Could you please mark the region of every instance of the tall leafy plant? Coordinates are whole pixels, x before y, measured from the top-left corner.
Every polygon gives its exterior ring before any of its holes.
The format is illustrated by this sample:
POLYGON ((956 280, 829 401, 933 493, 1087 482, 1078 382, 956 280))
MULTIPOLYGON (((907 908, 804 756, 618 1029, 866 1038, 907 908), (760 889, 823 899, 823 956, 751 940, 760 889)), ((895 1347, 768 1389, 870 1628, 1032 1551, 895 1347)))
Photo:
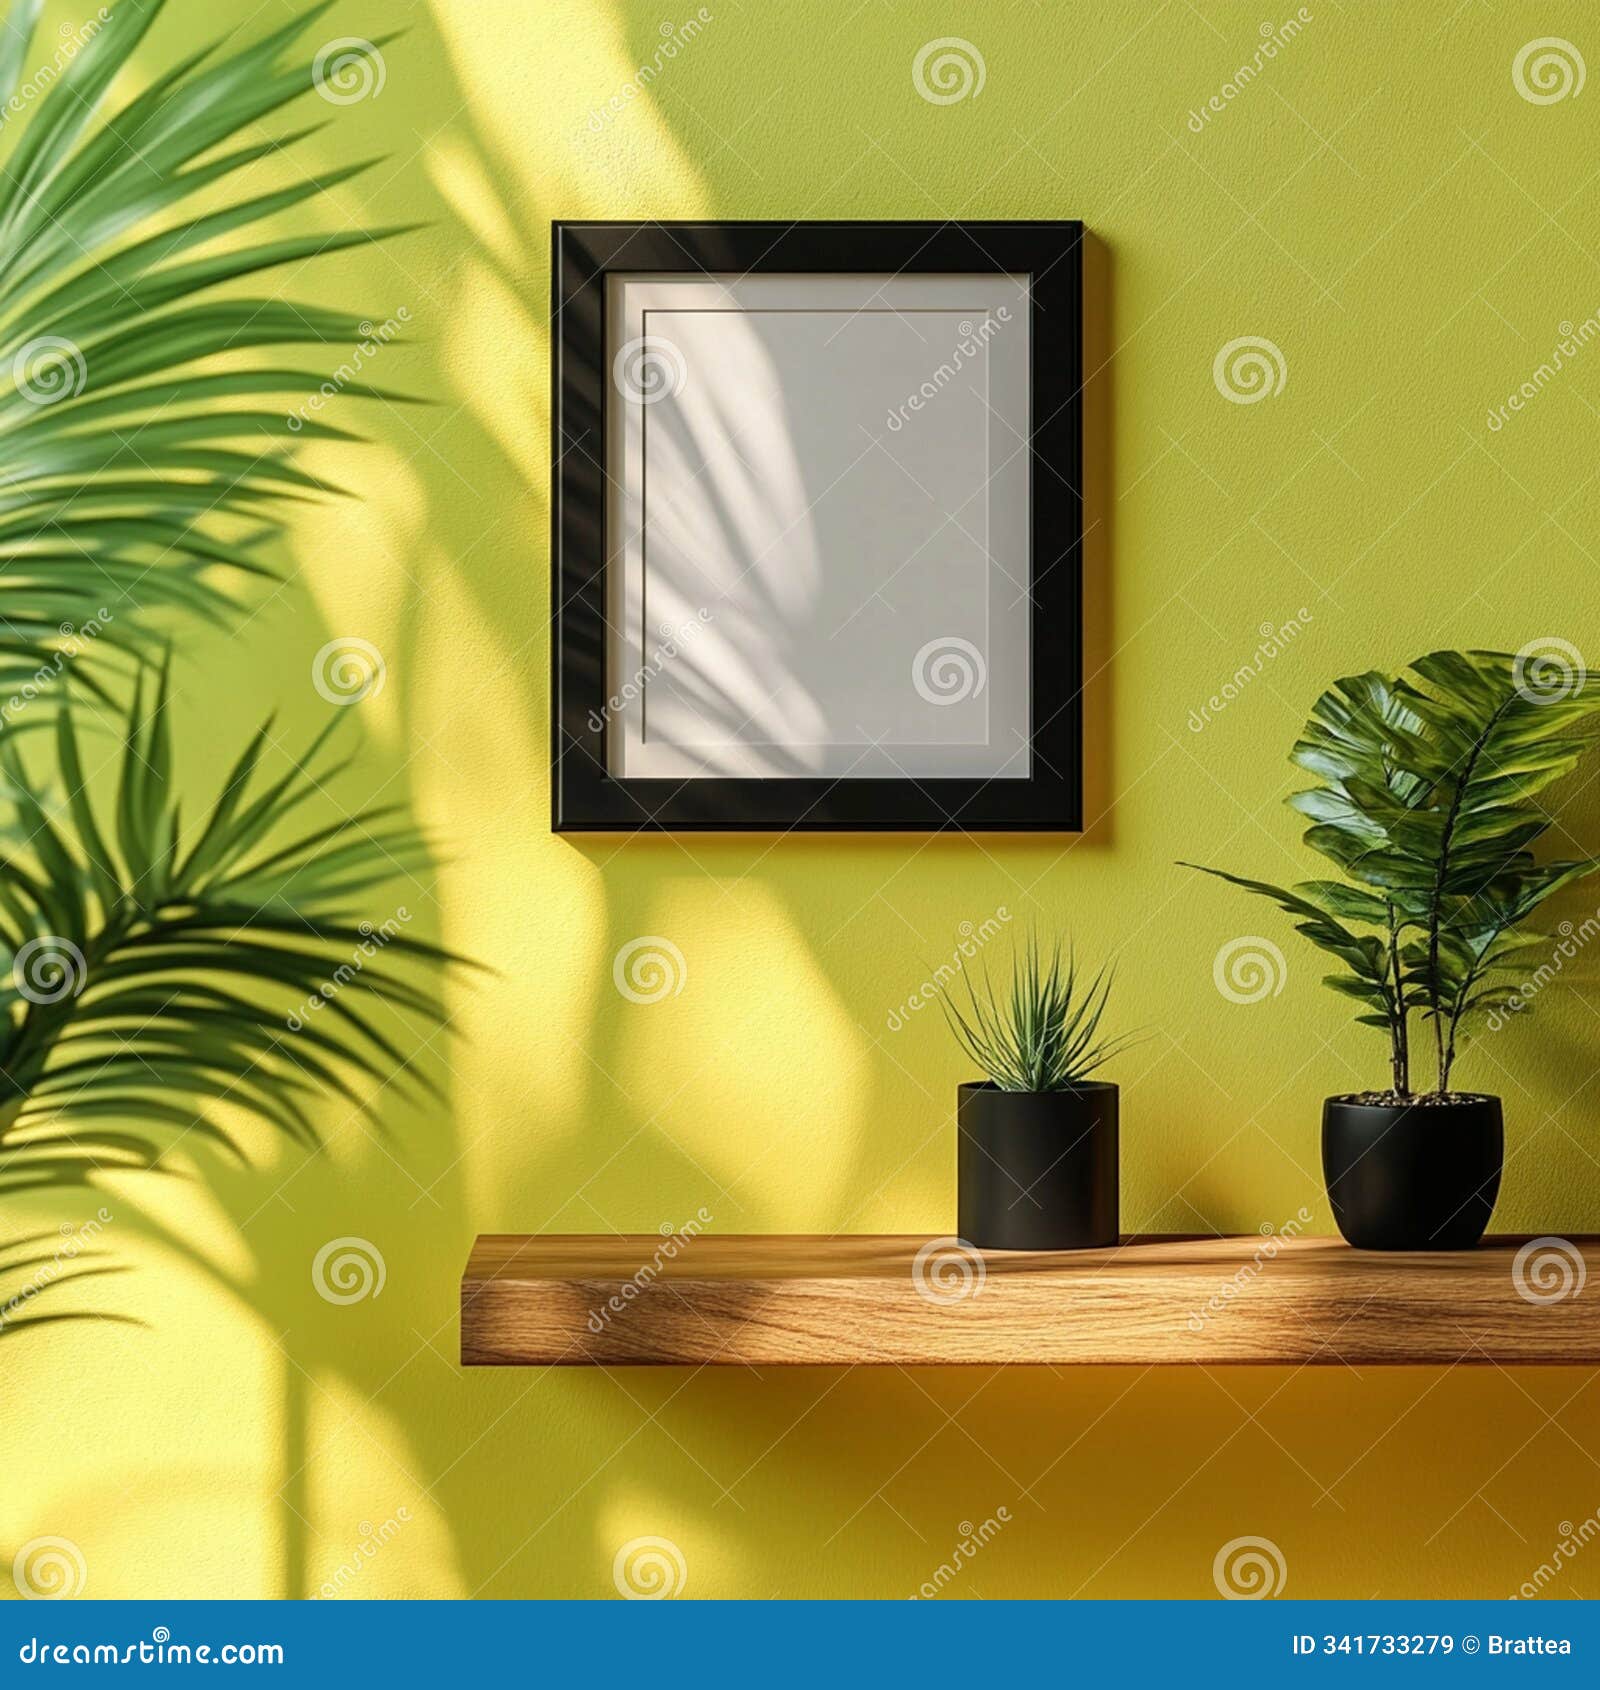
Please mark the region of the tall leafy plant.
MULTIPOLYGON (((422 841, 393 806, 314 825, 298 818, 341 772, 323 737, 286 773, 268 774, 270 724, 252 739, 198 821, 180 813, 167 646, 185 620, 229 626, 290 501, 326 490, 295 457, 302 441, 344 437, 302 410, 325 377, 293 352, 361 340, 360 319, 255 287, 265 274, 400 232, 392 227, 304 233, 303 209, 367 167, 357 163, 247 192, 244 175, 318 127, 271 136, 262 121, 318 87, 318 66, 291 48, 324 4, 244 47, 224 40, 151 75, 138 93, 107 109, 165 0, 116 0, 32 109, 17 98, 43 0, 12 0, 0 40, 0 227, 0 702, 0 773, 9 814, 0 856, 0 1196, 87 1178, 100 1166, 154 1167, 175 1136, 220 1131, 208 1112, 218 1099, 311 1144, 314 1095, 337 1096, 377 1121, 361 1086, 407 1075, 409 1060, 372 1011, 380 1004, 438 1025, 438 999, 407 965, 436 966, 445 953, 385 926, 378 960, 361 913, 382 881, 425 862, 422 841), (78 718, 87 694, 123 716, 119 777, 101 793, 78 718)), ((0 1275, 38 1265, 20 1238, 0 1241, 0 1275)), ((396 397, 346 382, 353 398, 396 397)), ((0 1336, 44 1317, 5 1319, 0 1336)))
POLYGON ((1597 858, 1536 859, 1532 849, 1552 823, 1539 798, 1552 783, 1571 772, 1591 745, 1590 720, 1600 708, 1600 694, 1579 666, 1557 666, 1490 651, 1438 651, 1419 659, 1399 678, 1372 672, 1342 679, 1319 699, 1290 757, 1317 782, 1288 800, 1310 822, 1302 838, 1345 878, 1308 880, 1287 888, 1205 867, 1204 871, 1273 901, 1295 918, 1296 930, 1343 965, 1324 983, 1363 1006, 1357 1021, 1383 1029, 1389 1041, 1392 1095, 1411 1099, 1418 1029, 1432 1050, 1435 1098, 1449 1097, 1456 1058, 1473 1017, 1509 1002, 1508 976, 1527 956, 1548 950, 1549 940, 1531 924, 1540 905, 1562 887, 1600 868, 1597 858))

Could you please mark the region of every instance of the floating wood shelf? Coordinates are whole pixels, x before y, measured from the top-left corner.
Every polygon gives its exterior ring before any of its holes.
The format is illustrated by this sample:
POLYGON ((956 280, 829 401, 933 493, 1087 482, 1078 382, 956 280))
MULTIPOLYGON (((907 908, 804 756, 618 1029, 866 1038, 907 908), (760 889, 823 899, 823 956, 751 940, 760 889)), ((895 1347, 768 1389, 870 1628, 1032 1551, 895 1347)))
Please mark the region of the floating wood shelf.
POLYGON ((477 1239, 462 1284, 462 1360, 465 1365, 1253 1364, 1600 1364, 1600 1280, 1583 1290, 1584 1252, 1600 1267, 1600 1237, 1568 1239, 1564 1265, 1548 1252, 1516 1267, 1521 1239, 1495 1238, 1471 1252, 1386 1255, 1357 1252, 1333 1237, 1143 1237, 1110 1249, 1063 1254, 997 1253, 963 1257, 950 1242, 898 1236, 714 1236, 681 1240, 668 1260, 660 1236, 492 1235, 477 1239))

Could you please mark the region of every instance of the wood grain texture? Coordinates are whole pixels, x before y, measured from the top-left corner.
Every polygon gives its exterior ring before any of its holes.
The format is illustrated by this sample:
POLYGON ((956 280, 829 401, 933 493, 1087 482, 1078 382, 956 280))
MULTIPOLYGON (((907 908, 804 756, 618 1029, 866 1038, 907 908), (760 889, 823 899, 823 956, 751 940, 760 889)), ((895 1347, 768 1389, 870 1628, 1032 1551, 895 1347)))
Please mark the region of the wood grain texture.
POLYGON ((1493 1238, 1473 1252, 1384 1255, 1354 1251, 1337 1238, 1161 1237, 1128 1240, 1114 1249, 1067 1253, 960 1253, 954 1241, 897 1236, 709 1235, 667 1242, 658 1236, 490 1235, 477 1239, 462 1282, 462 1360, 465 1365, 1280 1364, 1600 1364, 1600 1283, 1583 1287, 1588 1258, 1600 1265, 1600 1238, 1548 1241, 1519 1255, 1524 1239, 1493 1238))

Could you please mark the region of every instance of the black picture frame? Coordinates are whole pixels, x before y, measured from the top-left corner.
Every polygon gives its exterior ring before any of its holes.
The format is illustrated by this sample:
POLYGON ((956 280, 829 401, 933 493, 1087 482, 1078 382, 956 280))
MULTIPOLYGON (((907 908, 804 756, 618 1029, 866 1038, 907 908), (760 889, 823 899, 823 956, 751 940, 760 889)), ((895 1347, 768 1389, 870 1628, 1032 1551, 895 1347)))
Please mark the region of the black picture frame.
POLYGON ((661 832, 1076 832, 1082 827, 1083 225, 1078 221, 880 222, 557 222, 552 228, 552 829, 560 834, 661 832), (616 273, 743 275, 760 273, 1002 273, 1030 277, 1030 443, 1031 753, 1027 778, 763 778, 629 779, 613 775, 607 761, 607 455, 606 280, 616 273))

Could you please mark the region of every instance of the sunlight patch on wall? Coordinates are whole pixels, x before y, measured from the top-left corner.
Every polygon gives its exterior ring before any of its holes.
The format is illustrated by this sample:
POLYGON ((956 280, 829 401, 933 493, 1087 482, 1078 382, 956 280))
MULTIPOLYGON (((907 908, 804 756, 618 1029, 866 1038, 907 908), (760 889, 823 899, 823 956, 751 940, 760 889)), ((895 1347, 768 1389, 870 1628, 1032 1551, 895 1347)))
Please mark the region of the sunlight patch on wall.
POLYGON ((592 1569, 584 1569, 593 1588, 586 1593, 598 1598, 617 1596, 631 1600, 664 1600, 695 1597, 697 1577, 701 1590, 716 1589, 717 1562, 714 1534, 691 1528, 680 1506, 636 1493, 604 1502, 597 1514, 592 1569))
MULTIPOLYGON (((452 402, 464 404, 486 435, 497 444, 526 486, 543 489, 549 473, 547 330, 531 316, 527 299, 518 297, 504 277, 475 256, 468 256, 452 279, 455 285, 449 314, 441 327, 445 365, 452 384, 452 402)), ((463 466, 470 475, 474 466, 463 466)))
POLYGON ((692 216, 710 210, 698 173, 657 108, 657 99, 670 98, 670 73, 677 56, 708 51, 706 40, 673 41, 670 60, 664 36, 630 38, 611 9, 585 0, 546 0, 540 10, 537 51, 510 51, 507 45, 525 39, 530 22, 525 0, 482 0, 470 7, 434 0, 432 10, 459 85, 470 92, 472 119, 496 143, 498 167, 517 174, 545 217, 614 216, 620 189, 631 203, 654 206, 661 215, 692 216), (549 98, 551 88, 564 91, 561 99, 549 98))
MULTIPOLYGON (((260 1274, 259 1260, 227 1203, 209 1181, 205 1179, 180 1178, 153 1182, 143 1174, 107 1180, 106 1207, 116 1216, 128 1219, 130 1231, 150 1231, 171 1241, 173 1253, 163 1272, 186 1272, 202 1283, 208 1278, 245 1288, 260 1274)), ((287 1147, 281 1133, 245 1111, 213 1105, 206 1111, 257 1172, 251 1207, 269 1204, 284 1158, 304 1155, 297 1147, 287 1147)), ((184 1166, 181 1147, 166 1159, 175 1170, 184 1166)), ((117 1240, 120 1252, 125 1234, 117 1240)))
POLYGON ((308 1445, 312 1454, 314 1530, 306 1552, 306 1596, 324 1599, 373 1599, 460 1598, 472 1594, 464 1582, 449 1532, 438 1505, 414 1478, 416 1459, 389 1415, 364 1392, 352 1388, 335 1374, 325 1372, 310 1389, 308 1445))
MULTIPOLYGON (((390 668, 406 658, 405 606, 414 592, 405 567, 419 533, 428 523, 429 507, 419 475, 404 447, 379 440, 363 448, 363 499, 332 501, 308 508, 297 522, 293 541, 301 577, 320 610, 323 625, 312 632, 318 646, 306 655, 306 681, 329 706, 359 708, 361 726, 396 743, 402 734, 402 701, 409 687, 391 686, 390 668)), ((349 470, 349 453, 325 447, 307 455, 308 468, 337 483, 349 470)))
POLYGON ((864 1060, 867 1044, 798 926, 796 913, 771 888, 745 883, 728 887, 703 876, 660 885, 648 902, 620 907, 613 916, 613 955, 602 962, 619 999, 617 1073, 630 1094, 643 1101, 651 1130, 692 1164, 684 1172, 723 1230, 825 1226, 855 1195, 855 1166, 871 1080, 864 1060))
POLYGON ((107 1191, 102 1202, 116 1217, 94 1243, 132 1271, 91 1281, 63 1294, 80 1310, 132 1316, 144 1325, 81 1322, 57 1326, 6 1345, 8 1429, 24 1448, 54 1453, 55 1459, 17 1462, 0 1497, 0 1551, 7 1572, 20 1545, 38 1539, 66 1539, 86 1598, 123 1598, 175 1592, 199 1598, 280 1593, 284 1566, 276 1496, 283 1477, 274 1460, 281 1438, 278 1351, 258 1320, 200 1267, 179 1263, 130 1234, 139 1224, 118 1191, 107 1191))
MULTIPOLYGON (((467 591, 449 561, 439 556, 426 567, 429 613, 418 628, 411 705, 426 732, 439 731, 431 753, 412 768, 419 813, 441 845, 437 893, 443 912, 440 941, 460 953, 493 961, 497 977, 453 986, 452 1008, 465 1035, 449 1052, 462 1142, 469 1145, 493 1128, 505 1129, 530 1142, 522 1128, 536 1115, 543 1133, 555 1132, 570 1102, 601 1078, 587 1055, 606 942, 605 879, 599 867, 548 832, 548 739, 530 714, 543 682, 529 676, 544 652, 515 642, 467 591)), ((467 1176, 483 1162, 468 1156, 467 1176)))
MULTIPOLYGON (((438 194, 450 207, 491 260, 507 272, 516 273, 528 254, 528 231, 516 223, 481 157, 461 138, 446 135, 434 143, 423 157, 422 165, 438 194)), ((529 312, 530 317, 537 315, 537 333, 545 335, 543 313, 529 312)))

